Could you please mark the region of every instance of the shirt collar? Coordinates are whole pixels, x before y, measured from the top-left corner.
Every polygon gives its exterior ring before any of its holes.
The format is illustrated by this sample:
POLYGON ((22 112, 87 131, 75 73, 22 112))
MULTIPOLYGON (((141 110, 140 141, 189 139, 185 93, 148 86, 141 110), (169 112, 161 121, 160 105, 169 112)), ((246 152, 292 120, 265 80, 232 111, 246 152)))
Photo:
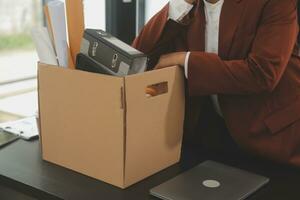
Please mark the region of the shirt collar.
POLYGON ((221 7, 223 5, 224 1, 225 0, 219 0, 219 1, 215 3, 211 3, 206 0, 203 0, 206 7, 213 7, 211 8, 221 7))

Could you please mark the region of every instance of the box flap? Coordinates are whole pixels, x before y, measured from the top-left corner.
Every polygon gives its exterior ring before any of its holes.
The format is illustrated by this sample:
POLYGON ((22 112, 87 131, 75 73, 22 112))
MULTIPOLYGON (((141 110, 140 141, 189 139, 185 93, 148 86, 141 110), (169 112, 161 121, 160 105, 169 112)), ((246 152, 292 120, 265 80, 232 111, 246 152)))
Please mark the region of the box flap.
POLYGON ((127 109, 126 118, 126 146, 125 169, 125 185, 126 187, 179 161, 180 156, 183 130, 184 112, 185 107, 184 80, 183 72, 178 66, 165 69, 152 71, 141 74, 134 75, 126 77, 125 83, 126 87, 126 105, 127 109), (167 86, 163 92, 156 96, 150 96, 145 94, 145 90, 149 85, 166 84, 167 86))
POLYGON ((124 150, 124 136, 123 132, 124 126, 124 110, 121 103, 123 82, 123 78, 102 75, 39 64, 38 79, 39 77, 39 98, 43 144, 42 143, 43 157, 44 159, 66 167, 87 175, 121 187, 123 186, 124 150))
POLYGON ((66 0, 66 13, 67 19, 68 33, 69 43, 70 53, 72 57, 73 61, 73 63, 76 63, 76 57, 77 55, 80 51, 81 42, 83 35, 85 26, 84 23, 84 9, 83 0, 66 0))

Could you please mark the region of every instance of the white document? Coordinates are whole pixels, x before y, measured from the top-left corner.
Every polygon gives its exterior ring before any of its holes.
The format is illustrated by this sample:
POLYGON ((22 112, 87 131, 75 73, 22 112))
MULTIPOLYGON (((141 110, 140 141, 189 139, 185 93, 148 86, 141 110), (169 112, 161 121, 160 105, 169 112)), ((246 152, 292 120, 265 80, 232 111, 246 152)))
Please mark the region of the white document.
POLYGON ((68 67, 68 56, 67 35, 66 27, 65 8, 65 3, 59 0, 54 0, 52 1, 51 1, 47 4, 49 12, 50 21, 51 21, 54 43, 57 56, 59 65, 63 67, 68 67))
POLYGON ((20 136, 20 138, 27 140, 29 140, 35 138, 39 136, 39 134, 36 117, 35 116, 33 117, 26 118, 19 120, 10 122, 2 123, 0 125, 0 129, 2 129, 7 132, 20 136))
POLYGON ((38 27, 32 29, 31 34, 33 41, 35 44, 40 62, 47 64, 54 65, 58 65, 58 64, 54 48, 51 41, 48 31, 46 27, 38 27))

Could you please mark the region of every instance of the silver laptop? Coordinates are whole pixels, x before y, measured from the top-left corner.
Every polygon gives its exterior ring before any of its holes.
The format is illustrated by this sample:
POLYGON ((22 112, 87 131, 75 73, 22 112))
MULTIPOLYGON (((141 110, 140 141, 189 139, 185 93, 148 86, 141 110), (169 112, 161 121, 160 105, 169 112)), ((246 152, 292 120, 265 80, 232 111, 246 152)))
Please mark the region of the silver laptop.
POLYGON ((194 168, 162 184, 150 190, 150 194, 164 200, 240 200, 245 199, 270 181, 268 178, 245 171, 231 167, 212 161, 207 161, 194 168))

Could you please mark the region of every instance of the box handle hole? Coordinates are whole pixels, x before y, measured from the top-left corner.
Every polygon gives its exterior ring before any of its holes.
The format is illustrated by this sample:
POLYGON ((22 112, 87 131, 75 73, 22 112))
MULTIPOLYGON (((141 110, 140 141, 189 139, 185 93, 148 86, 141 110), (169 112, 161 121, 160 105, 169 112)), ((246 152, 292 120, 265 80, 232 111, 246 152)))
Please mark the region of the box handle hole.
POLYGON ((163 82, 159 83, 147 86, 145 89, 145 93, 146 97, 150 98, 153 97, 168 93, 168 82, 163 82))

